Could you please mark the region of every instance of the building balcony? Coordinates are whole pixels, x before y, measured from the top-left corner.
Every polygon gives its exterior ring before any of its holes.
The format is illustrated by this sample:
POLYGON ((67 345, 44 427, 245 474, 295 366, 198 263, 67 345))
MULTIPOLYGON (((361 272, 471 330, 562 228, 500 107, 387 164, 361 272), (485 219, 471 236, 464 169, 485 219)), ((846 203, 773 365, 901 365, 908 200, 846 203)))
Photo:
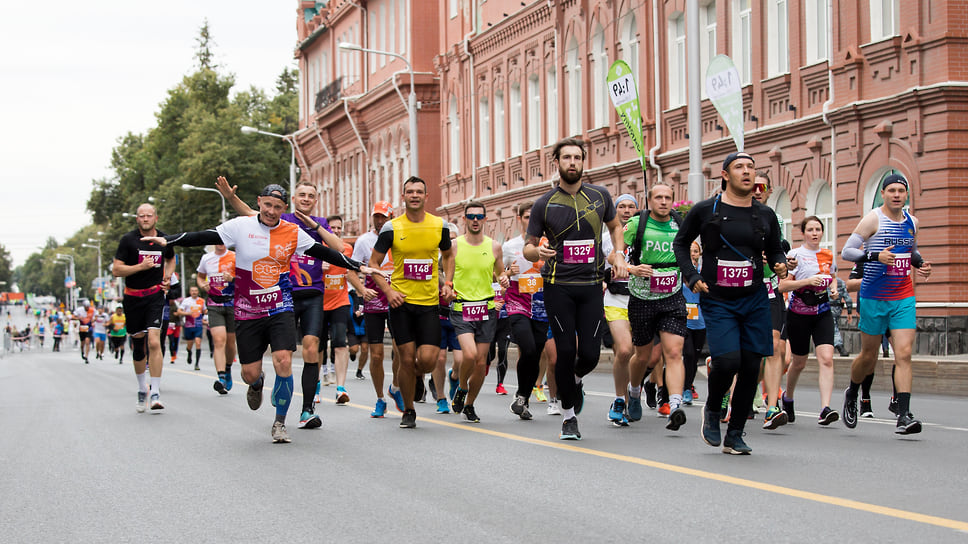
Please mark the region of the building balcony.
POLYGON ((315 101, 315 112, 317 113, 321 111, 331 104, 339 100, 342 96, 341 90, 342 88, 343 76, 340 76, 317 93, 315 101))

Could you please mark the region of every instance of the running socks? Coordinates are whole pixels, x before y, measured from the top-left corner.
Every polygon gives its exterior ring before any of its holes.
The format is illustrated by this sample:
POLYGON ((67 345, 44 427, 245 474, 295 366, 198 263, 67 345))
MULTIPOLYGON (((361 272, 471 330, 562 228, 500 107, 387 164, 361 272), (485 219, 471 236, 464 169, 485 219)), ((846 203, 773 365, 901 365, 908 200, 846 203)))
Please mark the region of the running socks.
POLYGON ((196 364, 197 366, 200 362, 200 355, 201 351, 200 349, 196 349, 195 352, 195 358, 196 364))
POLYGON ((161 376, 157 377, 150 377, 150 390, 152 395, 160 393, 160 388, 161 376))
POLYGON ((907 415, 910 411, 910 405, 911 393, 897 393, 896 396, 898 406, 898 410, 897 412, 898 416, 907 415))
POLYGON ((148 392, 147 377, 147 371, 140 374, 136 374, 137 379, 140 392, 148 392))
POLYGON ((294 381, 292 375, 284 378, 276 376, 271 398, 272 405, 276 407, 276 421, 284 423, 286 415, 288 411, 293 392, 293 387, 294 381))
MULTIPOLYGON (((855 383, 851 379, 848 390, 852 397, 856 397, 860 388, 862 384, 855 383)), ((869 385, 866 388, 868 392, 865 398, 869 398, 869 385)), ((866 377, 865 382, 866 384, 866 377)))
POLYGON ((862 397, 866 399, 870 399, 870 393, 874 378, 874 373, 867 375, 861 385, 862 397))
POLYGON ((314 394, 317 392, 317 386, 319 382, 319 376, 320 368, 319 363, 304 363, 301 375, 301 385, 303 394, 302 411, 312 411, 314 394))
POLYGON ((561 408, 561 409, 563 420, 566 420, 571 419, 576 417, 575 411, 573 407, 571 408, 561 408))

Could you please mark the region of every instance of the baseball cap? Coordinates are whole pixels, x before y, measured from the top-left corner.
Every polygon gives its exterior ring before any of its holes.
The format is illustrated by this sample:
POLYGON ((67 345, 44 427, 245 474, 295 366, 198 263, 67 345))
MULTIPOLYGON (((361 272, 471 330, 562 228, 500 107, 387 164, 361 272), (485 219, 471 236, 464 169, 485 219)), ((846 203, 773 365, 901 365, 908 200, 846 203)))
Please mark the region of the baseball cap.
POLYGON ((374 206, 371 214, 378 214, 382 215, 386 217, 392 217, 392 206, 389 202, 385 201, 379 201, 374 204, 374 206))
POLYGON ((905 189, 909 188, 908 181, 904 177, 899 174, 891 174, 883 180, 882 185, 882 189, 886 188, 890 185, 895 183, 899 183, 904 185, 905 189))
POLYGON ((284 203, 288 203, 289 197, 287 190, 282 186, 278 184, 268 184, 262 191, 259 196, 270 196, 275 197, 281 199, 284 203))
MULTIPOLYGON (((743 158, 747 158, 755 163, 755 161, 751 155, 747 153, 742 151, 737 151, 729 154, 723 161, 722 170, 726 171, 731 163, 738 159, 743 158)), ((725 191, 727 183, 725 177, 723 177, 721 186, 725 191)))

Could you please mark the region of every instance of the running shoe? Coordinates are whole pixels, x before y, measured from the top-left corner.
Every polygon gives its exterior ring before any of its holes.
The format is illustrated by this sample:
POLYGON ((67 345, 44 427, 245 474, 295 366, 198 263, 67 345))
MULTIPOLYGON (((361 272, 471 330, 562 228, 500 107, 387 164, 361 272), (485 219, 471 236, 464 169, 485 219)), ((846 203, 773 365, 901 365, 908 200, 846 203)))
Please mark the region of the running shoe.
POLYGON ((857 396, 855 392, 852 396, 849 386, 845 391, 844 395, 843 420, 846 427, 852 429, 856 427, 857 423, 857 396))
POLYGON ((459 380, 453 376, 453 368, 447 374, 448 379, 449 383, 449 395, 450 399, 453 399, 459 386, 459 380))
POLYGON ((345 405, 351 400, 344 386, 338 386, 336 393, 336 405, 345 405))
POLYGON ((329 374, 325 372, 323 372, 320 377, 319 384, 323 385, 324 386, 329 386, 330 384, 329 378, 329 374))
POLYGON ((608 414, 608 420, 615 426, 620 427, 629 426, 629 420, 625 414, 626 406, 625 400, 620 398, 616 398, 611 405, 608 414))
POLYGON ((702 412, 701 437, 707 444, 714 447, 718 447, 721 442, 721 435, 719 419, 719 414, 716 412, 710 412, 704 408, 702 412))
POLYGON ((196 371, 199 371, 200 369, 199 365, 196 363, 194 367, 195 372, 196 371))
POLYGON ((794 423, 796 418, 795 415, 794 403, 793 399, 790 399, 785 396, 785 391, 781 396, 782 402, 782 406, 783 410, 787 413, 788 419, 788 423, 794 423))
POLYGON ((416 413, 414 409, 404 410, 399 426, 401 428, 416 428, 416 413))
POLYGON ((787 414, 777 406, 773 406, 768 409, 764 420, 763 429, 774 430, 787 423, 787 414))
POLYGON ((473 405, 465 405, 462 411, 462 415, 464 420, 470 423, 480 423, 480 419, 477 415, 473 405))
POLYGON ((228 393, 228 391, 225 386, 225 385, 221 379, 214 381, 213 385, 213 389, 220 394, 224 395, 228 393))
POLYGON ((465 404, 466 398, 468 391, 458 388, 453 398, 452 406, 451 407, 454 413, 457 414, 462 413, 465 404))
POLYGON ((365 380, 366 378, 362 371, 363 370, 358 368, 356 372, 356 379, 361 380, 365 380))
POLYGON ((547 409, 547 415, 553 416, 554 415, 561 415, 560 403, 557 399, 553 397, 549 399, 547 409))
POLYGON ((537 402, 542 402, 540 403, 548 402, 548 398, 544 392, 542 387, 533 387, 533 394, 537 402))
POLYGON ((528 400, 522 396, 516 394, 514 402, 511 403, 509 410, 523 420, 531 420, 533 416, 529 411, 528 400))
POLYGON ((502 384, 498 383, 495 390, 497 395, 508 395, 507 391, 502 384))
POLYGON ((693 401, 693 398, 691 389, 684 389, 682 397, 683 397, 683 403, 686 405, 692 405, 693 401))
POLYGON ((691 386, 690 389, 693 400, 694 401, 696 401, 700 400, 700 397, 695 387, 696 386, 691 386))
POLYGON ((657 411, 657 417, 668 417, 671 412, 670 404, 667 402, 663 402, 659 407, 657 411))
POLYGON ((666 429, 674 431, 678 431, 681 426, 686 423, 686 412, 680 407, 678 407, 670 413, 669 417, 669 421, 667 425, 666 424, 666 429))
POLYGON ((317 415, 309 411, 303 411, 300 417, 300 419, 297 425, 297 428, 306 429, 310 429, 317 428, 321 426, 321 418, 317 415))
MULTIPOLYGON (((251 410, 257 410, 261 407, 263 396, 262 387, 256 389, 249 385, 246 396, 248 405, 251 410)), ((264 383, 264 373, 259 381, 264 383)))
POLYGON ((449 402, 445 399, 441 398, 437 400, 437 410, 436 410, 438 414, 450 414, 449 402))
POLYGON ((643 387, 644 393, 645 391, 646 405, 651 409, 655 409, 657 406, 657 402, 656 395, 657 397, 656 385, 650 381, 646 381, 643 387))
POLYGON ((628 419, 632 422, 639 421, 642 417, 641 393, 637 396, 633 395, 630 386, 627 390, 628 403, 627 404, 628 419))
POLYGON ((271 434, 273 443, 290 443, 291 439, 288 433, 284 424, 279 421, 274 422, 271 430, 271 434))
POLYGON ((137 412, 141 413, 145 412, 146 408, 146 404, 147 398, 148 393, 139 391, 137 394, 137 401, 136 408, 137 412))
POLYGON ((389 396, 393 399, 397 409, 401 413, 405 412, 404 400, 402 394, 401 389, 393 393, 392 386, 388 390, 389 396))
MULTIPOLYGON (((828 406, 821 411, 818 420, 819 425, 826 426, 838 420, 839 418, 839 413, 833 410, 828 406)), ((854 425, 856 425, 856 413, 854 416, 854 425)), ((854 408, 856 411, 856 404, 854 408)))
POLYGON ((578 426, 578 421, 576 417, 572 417, 563 421, 561 431, 559 437, 560 440, 581 440, 581 435, 578 426))
POLYGON ((370 415, 371 418, 383 418, 387 409, 387 404, 384 399, 378 398, 376 402, 374 411, 370 415))
POLYGON ((329 377, 330 385, 335 385, 337 384, 337 380, 336 376, 335 371, 331 371, 330 373, 329 371, 329 377))
POLYGON ((579 381, 577 385, 578 391, 575 401, 574 410, 576 415, 580 414, 583 408, 585 397, 583 386, 583 382, 579 381))
POLYGON ((724 441, 723 442, 723 453, 735 455, 750 455, 752 450, 744 441, 742 437, 745 433, 740 430, 737 429, 733 430, 728 430, 724 441))
POLYGON ((150 407, 151 411, 162 410, 166 407, 164 405, 160 400, 160 396, 156 393, 150 395, 150 407))
POLYGON ((890 412, 896 416, 898 416, 898 407, 896 398, 893 395, 890 400, 888 408, 890 412))
POLYGON ((920 433, 922 429, 922 425, 920 421, 915 419, 912 413, 908 413, 898 417, 895 432, 897 434, 903 435, 920 433))
POLYGON ((865 418, 874 418, 874 414, 872 408, 871 399, 864 399, 862 398, 860 402, 860 417, 865 418))
POLYGON ((226 366, 225 382, 225 386, 227 391, 231 391, 233 384, 232 374, 231 370, 231 366, 226 366))

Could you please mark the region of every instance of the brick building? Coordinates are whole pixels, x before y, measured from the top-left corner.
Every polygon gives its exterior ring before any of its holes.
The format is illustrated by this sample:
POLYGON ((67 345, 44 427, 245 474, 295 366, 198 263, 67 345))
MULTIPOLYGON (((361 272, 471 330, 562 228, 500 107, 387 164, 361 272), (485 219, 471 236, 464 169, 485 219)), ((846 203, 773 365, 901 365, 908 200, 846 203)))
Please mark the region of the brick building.
MULTIPOLYGON (((323 186, 328 203, 365 221, 366 201, 396 196, 407 169, 406 112, 391 83, 395 82, 406 96, 407 75, 390 76, 405 67, 393 59, 362 67, 337 63, 334 43, 347 35, 380 50, 393 41, 376 30, 383 27, 382 8, 404 17, 384 19, 408 30, 409 44, 401 52, 414 61, 420 101, 420 173, 438 194, 439 214, 456 220, 468 199, 482 200, 488 207, 491 235, 500 240, 513 235, 513 204, 538 197, 552 185, 550 146, 561 137, 577 136, 587 141, 586 179, 618 193, 630 192, 642 199, 648 185, 661 178, 677 187, 677 197, 685 200, 688 169, 685 0, 491 0, 359 1, 335 0, 328 3, 300 1, 298 53, 303 74, 305 132, 301 137, 311 177, 323 186), (605 93, 605 73, 616 58, 629 62, 638 83, 644 137, 651 164, 645 173, 605 93), (313 59, 328 58, 330 78, 320 80, 311 74, 313 59), (365 99, 326 102, 333 97, 364 93, 365 99), (328 142, 328 150, 311 147, 316 140, 328 142)), ((911 180, 910 210, 920 218, 920 249, 936 265, 930 282, 916 284, 922 333, 916 350, 921 353, 965 352, 968 284, 953 267, 968 250, 968 9, 962 0, 699 0, 701 72, 714 54, 728 54, 742 75, 746 149, 774 182, 772 204, 787 220, 787 235, 796 246, 802 239, 792 226, 808 214, 824 218, 829 236, 825 243, 840 248, 862 215, 875 205, 879 180, 894 170, 911 180)), ((717 186, 722 157, 736 148, 710 102, 702 100, 703 171, 709 192, 717 186)))

